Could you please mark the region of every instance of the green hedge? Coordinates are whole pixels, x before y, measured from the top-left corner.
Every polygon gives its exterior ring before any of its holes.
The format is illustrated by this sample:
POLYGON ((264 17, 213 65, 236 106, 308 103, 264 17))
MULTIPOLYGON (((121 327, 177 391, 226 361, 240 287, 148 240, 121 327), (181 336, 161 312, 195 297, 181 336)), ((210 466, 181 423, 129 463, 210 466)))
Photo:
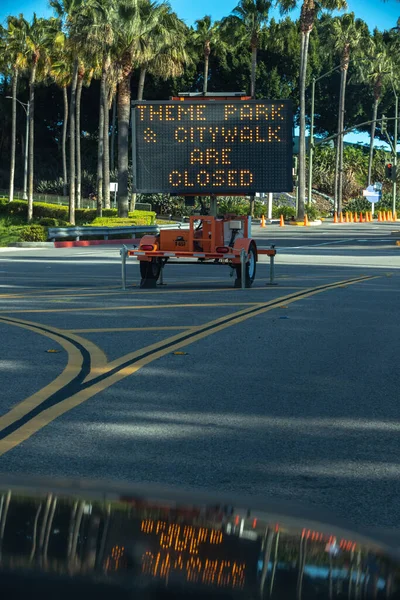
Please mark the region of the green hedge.
POLYGON ((41 225, 11 226, 5 227, 0 225, 0 246, 7 246, 13 243, 22 241, 31 242, 43 242, 47 241, 47 228, 41 225))
POLYGON ((21 227, 19 233, 21 241, 38 242, 43 242, 47 241, 47 228, 43 226, 39 225, 26 225, 28 226, 21 227))
MULTIPOLYGON (((69 211, 67 206, 62 206, 48 203, 34 202, 33 207, 33 214, 34 220, 51 219, 57 221, 57 224, 43 223, 43 225, 56 226, 62 226, 68 222, 69 211)), ((119 224, 118 213, 116 209, 103 209, 101 219, 97 219, 97 214, 95 209, 76 209, 75 214, 76 223, 81 224, 92 224, 96 219, 96 224, 107 225, 112 226, 112 221, 115 221, 115 225, 119 224)), ((11 203, 5 198, 0 198, 0 214, 5 216, 21 218, 19 219, 27 219, 27 201, 21 200, 15 200, 11 203)), ((135 225, 145 225, 155 223, 155 212, 141 211, 135 211, 129 214, 130 224, 135 225)))

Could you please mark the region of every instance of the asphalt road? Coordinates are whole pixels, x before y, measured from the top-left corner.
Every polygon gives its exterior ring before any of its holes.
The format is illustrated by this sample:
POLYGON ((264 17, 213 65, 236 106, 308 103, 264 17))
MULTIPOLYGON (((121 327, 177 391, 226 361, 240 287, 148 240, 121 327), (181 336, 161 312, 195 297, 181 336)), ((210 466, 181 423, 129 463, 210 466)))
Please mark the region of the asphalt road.
POLYGON ((268 263, 259 262, 256 282, 251 290, 235 290, 227 268, 208 266, 166 266, 165 286, 154 291, 138 289, 139 269, 133 258, 128 265, 129 290, 121 291, 119 249, 98 247, 55 250, 9 250, 0 252, 0 471, 7 472, 159 483, 226 492, 249 493, 325 507, 355 524, 396 528, 400 519, 399 396, 399 301, 400 251, 390 236, 393 224, 329 225, 305 229, 290 227, 254 228, 253 235, 260 246, 277 245, 277 287, 267 287, 268 263))

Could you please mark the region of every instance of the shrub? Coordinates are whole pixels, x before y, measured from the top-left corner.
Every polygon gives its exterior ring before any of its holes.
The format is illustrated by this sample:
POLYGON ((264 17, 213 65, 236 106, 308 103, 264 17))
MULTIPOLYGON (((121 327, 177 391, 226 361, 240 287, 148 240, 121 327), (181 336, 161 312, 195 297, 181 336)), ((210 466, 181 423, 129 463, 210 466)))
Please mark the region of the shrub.
MULTIPOLYGON (((135 211, 129 214, 129 218, 109 217, 102 216, 104 217, 94 219, 91 225, 96 226, 106 226, 110 227, 125 226, 146 225, 150 225, 155 224, 155 213, 151 212, 143 211, 135 211)), ((103 213, 104 216, 104 210, 103 213)))
POLYGON ((58 227, 59 225, 59 221, 56 219, 49 217, 46 217, 39 219, 37 223, 43 226, 52 227, 58 227))
POLYGON ((309 220, 316 220, 320 215, 320 214, 316 206, 312 205, 311 206, 307 206, 305 207, 305 211, 307 215, 309 220))
POLYGON ((43 242, 47 241, 47 230, 44 226, 38 225, 28 225, 20 228, 19 235, 21 241, 43 242))
POLYGON ((343 206, 343 213, 349 212, 353 212, 364 213, 371 211, 371 203, 367 200, 362 197, 358 198, 352 200, 343 206))
POLYGON ((284 218, 286 220, 292 219, 291 218, 296 216, 296 210, 294 207, 288 206, 273 206, 272 211, 272 216, 274 219, 278 219, 282 214, 284 218))

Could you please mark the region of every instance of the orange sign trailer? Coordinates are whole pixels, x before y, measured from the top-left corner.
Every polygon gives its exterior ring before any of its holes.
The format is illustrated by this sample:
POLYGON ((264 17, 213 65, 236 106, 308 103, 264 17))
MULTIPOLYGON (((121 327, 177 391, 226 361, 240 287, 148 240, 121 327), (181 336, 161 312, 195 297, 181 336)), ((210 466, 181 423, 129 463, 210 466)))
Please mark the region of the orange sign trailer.
POLYGON ((251 287, 255 278, 258 255, 255 241, 249 237, 249 217, 228 215, 222 217, 204 216, 190 216, 189 229, 162 229, 158 235, 145 235, 141 240, 139 250, 128 250, 128 256, 134 256, 140 261, 141 287, 155 287, 157 282, 166 263, 172 259, 175 264, 191 262, 197 264, 225 265, 231 267, 236 274, 235 287, 251 287))

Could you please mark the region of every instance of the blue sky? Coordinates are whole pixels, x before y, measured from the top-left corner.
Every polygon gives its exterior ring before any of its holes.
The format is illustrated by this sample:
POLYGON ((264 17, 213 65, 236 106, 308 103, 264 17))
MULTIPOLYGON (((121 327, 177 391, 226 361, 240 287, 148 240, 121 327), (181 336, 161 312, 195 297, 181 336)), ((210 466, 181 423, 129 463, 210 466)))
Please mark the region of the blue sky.
MULTIPOLYGON (((395 26, 400 15, 400 3, 395 0, 389 0, 385 3, 380 0, 348 0, 349 10, 354 12, 356 16, 365 20, 372 31, 376 27, 381 30, 388 29, 395 26)), ((216 21, 231 12, 238 0, 170 0, 171 5, 178 15, 190 25, 197 19, 209 13, 216 21)), ((49 16, 53 14, 48 4, 48 0, 0 0, 0 23, 4 21, 8 14, 18 14, 22 12, 26 18, 30 19, 34 11, 40 16, 49 16)), ((368 142, 368 134, 351 134, 346 137, 346 141, 355 142, 359 141, 368 142)), ((279 18, 279 13, 275 8, 270 15, 279 18)), ((291 18, 296 18, 299 11, 294 11, 291 18)))

